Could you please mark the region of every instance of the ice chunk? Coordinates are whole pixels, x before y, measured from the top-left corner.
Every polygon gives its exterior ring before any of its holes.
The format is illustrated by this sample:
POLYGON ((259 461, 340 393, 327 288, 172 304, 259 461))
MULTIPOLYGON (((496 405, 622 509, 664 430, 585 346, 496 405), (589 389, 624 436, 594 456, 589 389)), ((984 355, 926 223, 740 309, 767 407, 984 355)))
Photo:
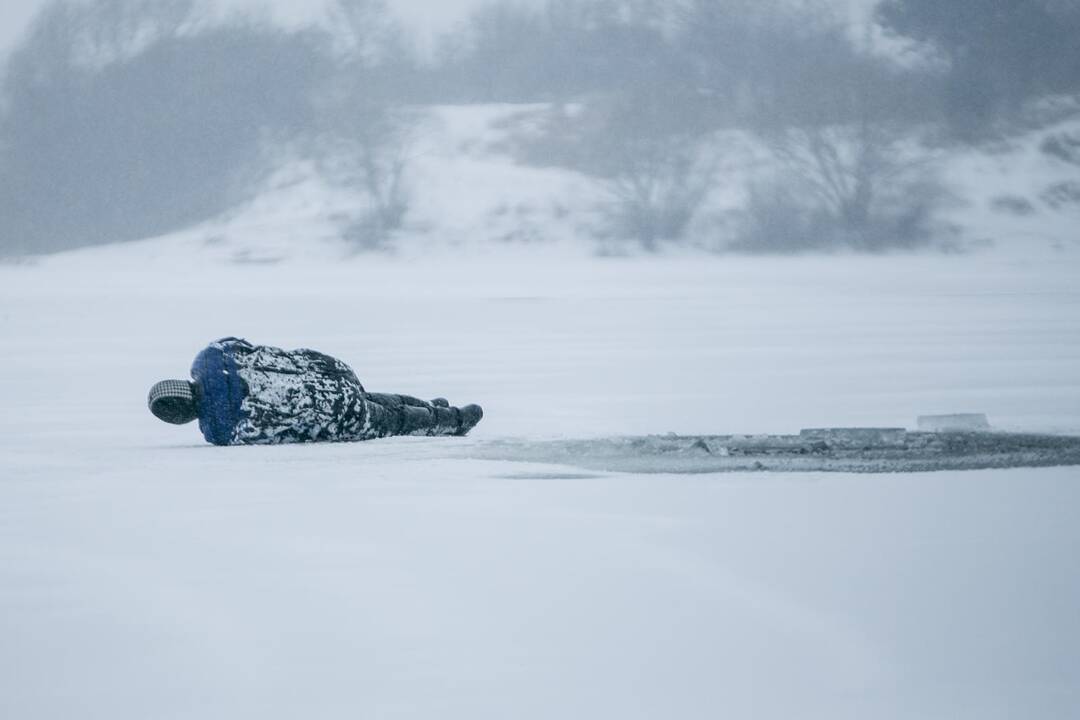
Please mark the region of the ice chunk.
POLYGON ((906 430, 902 428, 819 428, 803 429, 800 433, 800 438, 806 441, 817 441, 824 442, 833 447, 861 448, 890 447, 902 447, 906 439, 906 430))
POLYGON ((957 413, 959 414, 925 415, 917 417, 917 426, 920 431, 929 432, 970 431, 987 431, 991 429, 986 415, 982 413, 957 413))

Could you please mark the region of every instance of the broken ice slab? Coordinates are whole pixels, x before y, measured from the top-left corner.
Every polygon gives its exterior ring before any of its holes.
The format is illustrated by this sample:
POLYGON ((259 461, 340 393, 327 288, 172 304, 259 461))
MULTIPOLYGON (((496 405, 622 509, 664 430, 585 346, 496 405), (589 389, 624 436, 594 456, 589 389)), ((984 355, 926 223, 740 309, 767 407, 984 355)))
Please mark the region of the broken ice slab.
POLYGON ((958 414, 924 415, 917 418, 917 429, 925 432, 986 431, 991 429, 987 416, 983 413, 956 413, 958 414))
POLYGON ((906 440, 906 430, 902 428, 813 428, 800 430, 800 438, 807 441, 823 442, 833 447, 865 448, 882 447, 903 447, 906 440))

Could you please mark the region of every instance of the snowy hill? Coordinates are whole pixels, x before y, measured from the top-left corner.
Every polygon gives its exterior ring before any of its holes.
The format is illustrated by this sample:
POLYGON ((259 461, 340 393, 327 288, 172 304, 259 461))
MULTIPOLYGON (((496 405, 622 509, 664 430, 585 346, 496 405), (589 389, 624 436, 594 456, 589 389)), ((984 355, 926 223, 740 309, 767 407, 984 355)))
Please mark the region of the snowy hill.
MULTIPOLYGON (((551 245, 575 255, 590 255, 603 248, 593 236, 607 205, 613 201, 608 187, 572 169, 523 165, 507 151, 508 120, 543 106, 444 106, 426 109, 402 150, 406 157, 405 183, 410 205, 404 225, 388 242, 388 247, 409 258, 428 253, 496 252, 508 245, 551 245)), ((1013 256, 1080 251, 1080 200, 1070 199, 1069 188, 1075 188, 1080 168, 1042 150, 1049 137, 1080 137, 1080 120, 1066 119, 992 147, 975 149, 919 150, 919 164, 933 169, 942 182, 941 221, 951 229, 949 236, 938 238, 978 252, 991 250, 1013 256)), ((117 251, 116 262, 144 261, 265 263, 291 259, 332 261, 361 249, 342 239, 348 228, 368 211, 371 199, 362 189, 339 182, 310 160, 284 150, 278 170, 266 178, 252 199, 221 217, 169 236, 136 243, 117 251)), ((732 239, 707 218, 736 214, 744 207, 748 186, 774 169, 765 148, 751 137, 729 132, 716 135, 714 151, 727 158, 723 171, 701 209, 682 250, 722 250, 732 239)), ((115 251, 106 249, 86 251, 93 255, 115 251)))

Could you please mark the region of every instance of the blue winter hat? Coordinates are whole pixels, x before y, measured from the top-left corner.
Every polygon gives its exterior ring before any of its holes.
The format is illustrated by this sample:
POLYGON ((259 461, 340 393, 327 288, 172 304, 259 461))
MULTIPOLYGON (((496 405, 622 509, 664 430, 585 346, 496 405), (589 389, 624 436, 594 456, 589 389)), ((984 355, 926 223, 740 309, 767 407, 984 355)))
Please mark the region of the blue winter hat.
POLYGON ((196 419, 198 415, 194 387, 191 382, 184 380, 162 380, 151 387, 148 397, 148 405, 151 412, 161 420, 173 424, 184 424, 196 419))

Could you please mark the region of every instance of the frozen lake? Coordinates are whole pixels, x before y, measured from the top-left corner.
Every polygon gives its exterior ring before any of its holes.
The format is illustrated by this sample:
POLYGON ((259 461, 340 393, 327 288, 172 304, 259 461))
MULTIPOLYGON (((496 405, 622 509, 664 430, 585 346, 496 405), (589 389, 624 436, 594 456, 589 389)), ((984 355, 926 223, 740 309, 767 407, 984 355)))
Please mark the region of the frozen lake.
POLYGON ((919 413, 984 412, 1002 429, 1080 434, 1080 286, 1073 256, 1020 260, 1005 257, 593 260, 560 256, 436 258, 413 262, 360 258, 344 263, 233 266, 153 256, 146 246, 72 253, 34 266, 0 266, 0 638, 0 717, 506 718, 1060 718, 1080 713, 1079 469, 1069 468, 877 476, 800 474, 638 475, 459 457, 468 444, 501 438, 545 439, 655 433, 791 432, 826 425, 912 426, 919 413), (203 444, 195 428, 159 424, 144 407, 147 387, 162 377, 183 377, 197 350, 225 334, 287 347, 310 346, 349 361, 369 389, 481 403, 487 416, 469 439, 399 439, 333 446, 217 448, 203 444))

